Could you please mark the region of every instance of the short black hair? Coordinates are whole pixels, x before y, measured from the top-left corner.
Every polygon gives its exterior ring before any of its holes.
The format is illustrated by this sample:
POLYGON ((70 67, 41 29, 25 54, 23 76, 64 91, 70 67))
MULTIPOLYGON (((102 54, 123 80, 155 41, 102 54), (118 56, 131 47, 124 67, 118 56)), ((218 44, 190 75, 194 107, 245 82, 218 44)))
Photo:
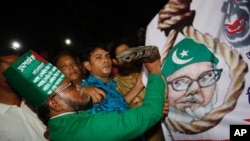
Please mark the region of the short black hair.
POLYGON ((109 52, 109 50, 106 44, 104 43, 96 42, 98 43, 91 43, 86 46, 86 49, 85 47, 81 56, 80 54, 80 61, 82 62, 86 61, 90 61, 90 57, 92 52, 96 49, 99 48, 104 50, 108 52, 109 52))

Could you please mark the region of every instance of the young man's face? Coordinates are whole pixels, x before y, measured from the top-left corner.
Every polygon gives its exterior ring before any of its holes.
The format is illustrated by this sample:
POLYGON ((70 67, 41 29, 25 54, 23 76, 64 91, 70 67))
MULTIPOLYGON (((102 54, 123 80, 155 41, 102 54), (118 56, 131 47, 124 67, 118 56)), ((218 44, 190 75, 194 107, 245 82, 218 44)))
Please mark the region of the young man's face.
POLYGON ((99 78, 108 77, 109 77, 112 71, 112 64, 109 52, 106 51, 100 48, 97 48, 91 53, 90 58, 90 62, 87 62, 87 65, 84 66, 89 70, 91 74, 99 78))

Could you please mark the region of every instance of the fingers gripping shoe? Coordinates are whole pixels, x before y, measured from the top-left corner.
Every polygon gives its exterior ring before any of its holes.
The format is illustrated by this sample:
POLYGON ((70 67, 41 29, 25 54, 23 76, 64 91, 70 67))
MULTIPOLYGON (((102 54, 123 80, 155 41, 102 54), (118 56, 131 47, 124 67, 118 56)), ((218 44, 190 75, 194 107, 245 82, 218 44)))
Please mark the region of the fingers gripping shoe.
POLYGON ((117 59, 123 62, 129 62, 142 61, 144 63, 149 63, 161 58, 159 52, 158 47, 154 46, 140 46, 138 47, 133 47, 126 50, 122 52, 117 55, 116 56, 117 59))

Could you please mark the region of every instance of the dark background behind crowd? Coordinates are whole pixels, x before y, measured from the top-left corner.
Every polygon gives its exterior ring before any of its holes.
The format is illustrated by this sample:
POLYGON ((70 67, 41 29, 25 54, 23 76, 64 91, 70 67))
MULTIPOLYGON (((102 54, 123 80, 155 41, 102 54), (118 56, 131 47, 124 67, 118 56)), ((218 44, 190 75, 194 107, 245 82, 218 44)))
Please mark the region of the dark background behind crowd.
POLYGON ((12 41, 19 41, 21 45, 19 53, 28 49, 32 49, 42 54, 49 53, 50 58, 56 52, 64 48, 70 48, 78 52, 83 49, 86 44, 90 42, 97 41, 104 42, 108 44, 111 44, 115 41, 122 39, 129 40, 134 45, 143 45, 144 43, 146 26, 159 10, 159 9, 163 7, 166 2, 165 0, 141 0, 137 1, 127 0, 112 0, 108 1, 94 0, 86 0, 82 1, 78 0, 44 1, 27 1, 1 0, 1 8, 0 16, 1 20, 0 24, 1 42, 1 46, 10 46, 12 41), (67 38, 71 39, 72 45, 66 45, 63 41, 67 38))

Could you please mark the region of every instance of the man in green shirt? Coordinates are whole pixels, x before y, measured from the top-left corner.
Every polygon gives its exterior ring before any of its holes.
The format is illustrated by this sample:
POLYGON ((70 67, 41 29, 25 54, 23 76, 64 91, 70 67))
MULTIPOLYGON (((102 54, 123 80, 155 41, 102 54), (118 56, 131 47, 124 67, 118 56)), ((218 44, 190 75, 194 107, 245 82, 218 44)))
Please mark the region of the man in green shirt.
MULTIPOLYGON (((55 141, 97 141, 126 141, 134 139, 142 134, 161 119, 165 100, 165 92, 166 84, 161 72, 161 63, 159 59, 151 63, 144 63, 149 73, 148 82, 146 88, 146 92, 144 101, 142 105, 119 114, 114 112, 108 113, 100 113, 93 115, 90 110, 88 110, 92 103, 90 96, 80 91, 78 87, 75 87, 71 81, 66 78, 55 68, 50 69, 51 64, 47 64, 39 57, 33 53, 33 57, 31 53, 31 55, 24 57, 25 61, 20 62, 19 64, 15 63, 12 67, 4 72, 4 75, 10 83, 10 84, 14 86, 26 100, 38 108, 38 115, 43 122, 48 126, 50 140, 55 141), (36 83, 33 90, 33 84, 28 84, 32 91, 28 93, 21 92, 28 90, 17 88, 25 85, 24 79, 21 83, 16 82, 12 82, 12 80, 17 80, 17 71, 21 70, 21 73, 26 73, 26 74, 21 77, 28 75, 35 75, 39 72, 39 69, 41 69, 39 76, 43 75, 41 83, 36 83), (44 83, 46 77, 51 85, 53 81, 55 85, 51 87, 52 93, 45 94, 45 90, 49 87, 47 83, 44 83), (29 65, 38 64, 35 58, 39 59, 43 64, 33 70, 29 68, 29 65), (59 74, 55 75, 48 70, 52 70, 59 74), (32 70, 31 73, 27 73, 26 70, 32 70), (45 87, 41 87, 43 83, 45 87), (44 67, 47 71, 41 68, 44 67), (47 75, 53 75, 50 77, 47 75)), ((29 76, 27 80, 28 82, 33 78, 29 76)), ((35 76, 33 82, 39 78, 35 76)))

